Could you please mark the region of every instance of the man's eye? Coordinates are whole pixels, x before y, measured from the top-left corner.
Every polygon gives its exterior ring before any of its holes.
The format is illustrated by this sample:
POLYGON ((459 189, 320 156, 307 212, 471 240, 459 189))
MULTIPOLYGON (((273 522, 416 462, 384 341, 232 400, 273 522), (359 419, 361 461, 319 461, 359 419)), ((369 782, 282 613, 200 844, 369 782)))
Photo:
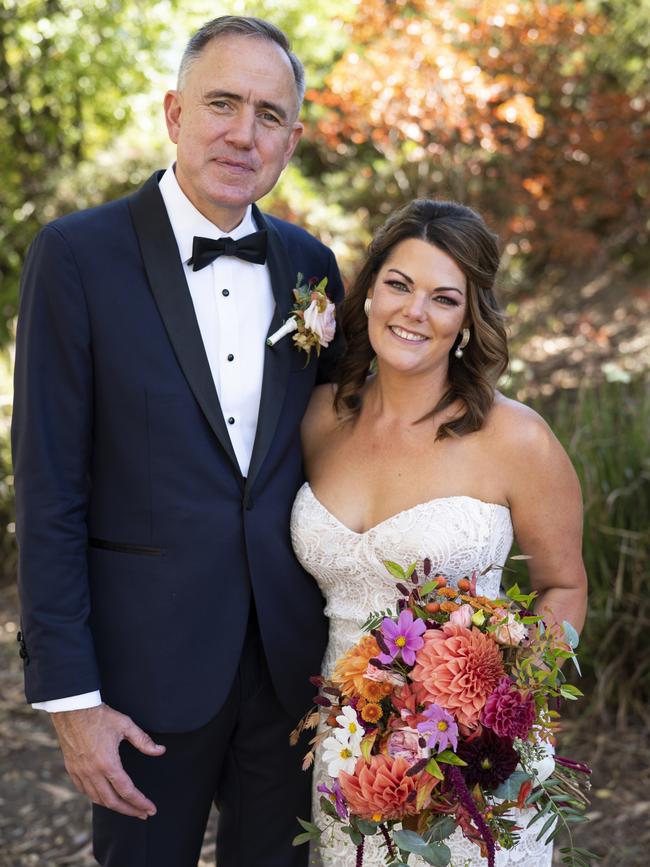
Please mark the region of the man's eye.
POLYGON ((225 109, 229 108, 229 103, 223 100, 214 100, 210 102, 211 106, 218 109, 225 109))
POLYGON ((260 115, 260 117, 264 122, 272 124, 277 124, 281 123, 278 117, 268 112, 265 112, 260 115))

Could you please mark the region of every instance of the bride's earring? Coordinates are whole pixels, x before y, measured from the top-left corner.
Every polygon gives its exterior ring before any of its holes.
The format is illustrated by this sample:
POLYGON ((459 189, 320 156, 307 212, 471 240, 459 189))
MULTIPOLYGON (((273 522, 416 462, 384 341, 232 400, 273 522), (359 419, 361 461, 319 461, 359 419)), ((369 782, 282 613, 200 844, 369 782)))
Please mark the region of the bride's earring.
POLYGON ((368 296, 365 300, 363 308, 366 316, 369 317, 371 308, 372 299, 368 296))
POLYGON ((470 332, 469 328, 464 328, 462 331, 462 338, 455 351, 454 354, 457 359, 461 359, 463 356, 463 352, 464 348, 468 345, 470 337, 470 332))

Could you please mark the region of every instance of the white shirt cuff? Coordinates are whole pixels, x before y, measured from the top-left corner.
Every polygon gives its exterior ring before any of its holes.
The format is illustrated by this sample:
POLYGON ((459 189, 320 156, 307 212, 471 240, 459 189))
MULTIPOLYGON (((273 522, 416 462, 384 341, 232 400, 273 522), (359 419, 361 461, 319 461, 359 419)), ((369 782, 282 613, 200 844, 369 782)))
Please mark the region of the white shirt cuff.
POLYGON ((39 710, 44 710, 50 713, 61 712, 92 708, 101 705, 102 701, 100 691, 96 690, 88 693, 72 696, 60 699, 32 703, 33 708, 39 710))

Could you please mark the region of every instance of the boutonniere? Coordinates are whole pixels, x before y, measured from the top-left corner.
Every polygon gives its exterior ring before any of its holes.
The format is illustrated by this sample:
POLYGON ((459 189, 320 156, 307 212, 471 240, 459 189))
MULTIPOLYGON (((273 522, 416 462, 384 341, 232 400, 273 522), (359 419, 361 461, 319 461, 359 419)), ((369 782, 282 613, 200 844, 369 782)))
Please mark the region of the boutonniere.
POLYGON ((296 303, 288 318, 281 328, 267 338, 267 345, 273 346, 286 335, 293 333, 293 340, 298 347, 306 351, 309 358, 312 348, 319 355, 321 348, 326 348, 333 339, 336 328, 334 303, 329 299, 325 291, 328 281, 326 276, 319 282, 313 277, 307 283, 303 283, 303 275, 298 273, 296 286, 293 291, 296 303))

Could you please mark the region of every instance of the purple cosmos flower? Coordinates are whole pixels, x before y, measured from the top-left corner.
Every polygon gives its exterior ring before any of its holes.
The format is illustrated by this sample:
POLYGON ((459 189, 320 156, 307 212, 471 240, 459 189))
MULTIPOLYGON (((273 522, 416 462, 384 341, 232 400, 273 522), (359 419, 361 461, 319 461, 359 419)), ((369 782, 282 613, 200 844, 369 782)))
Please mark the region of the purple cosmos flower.
POLYGON ((328 788, 324 783, 317 786, 318 791, 328 796, 333 803, 334 803, 337 814, 341 820, 347 820, 348 816, 348 811, 344 797, 337 780, 334 780, 332 784, 332 789, 328 788))
POLYGON ((400 653, 405 664, 410 665, 415 665, 415 652, 423 646, 424 642, 422 635, 426 628, 425 623, 420 619, 414 620, 413 615, 410 609, 405 609, 400 614, 396 624, 391 618, 384 618, 381 627, 381 634, 388 649, 388 653, 381 653, 378 658, 383 663, 392 662, 400 653))
POLYGON ((422 714, 428 721, 417 724, 417 729, 420 733, 429 734, 427 746, 442 751, 450 746, 455 752, 458 741, 458 726, 452 715, 444 708, 432 702, 422 714))

